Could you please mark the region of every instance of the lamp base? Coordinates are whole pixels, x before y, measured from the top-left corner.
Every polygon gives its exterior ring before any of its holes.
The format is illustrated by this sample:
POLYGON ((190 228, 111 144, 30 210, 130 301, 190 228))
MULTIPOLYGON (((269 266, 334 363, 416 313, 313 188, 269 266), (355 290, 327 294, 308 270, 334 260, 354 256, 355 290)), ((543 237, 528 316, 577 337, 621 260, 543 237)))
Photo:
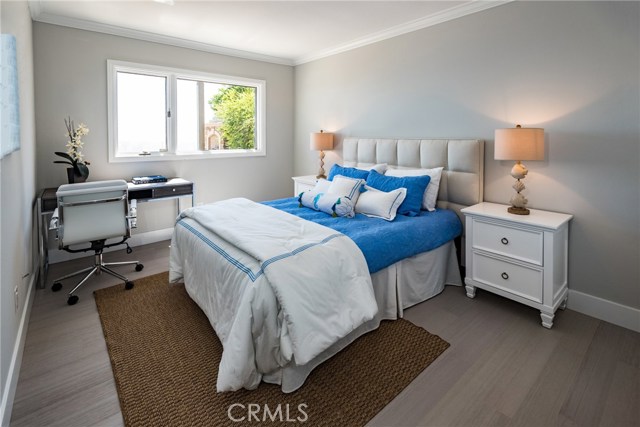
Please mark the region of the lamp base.
POLYGON ((520 215, 528 215, 530 214, 530 210, 526 208, 522 207, 519 207, 511 206, 509 207, 508 208, 508 212, 513 214, 520 215))
POLYGON ((321 150, 320 149, 319 156, 319 169, 318 173, 316 177, 318 179, 326 179, 326 177, 324 167, 324 161, 325 153, 321 150))

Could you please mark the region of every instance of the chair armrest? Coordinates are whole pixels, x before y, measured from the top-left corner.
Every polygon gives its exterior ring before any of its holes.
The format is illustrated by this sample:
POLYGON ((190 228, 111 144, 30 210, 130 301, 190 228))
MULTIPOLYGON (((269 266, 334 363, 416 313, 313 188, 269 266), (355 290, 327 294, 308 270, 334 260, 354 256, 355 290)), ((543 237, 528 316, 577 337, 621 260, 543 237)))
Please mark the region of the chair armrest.
POLYGON ((49 230, 56 230, 59 228, 59 224, 58 220, 59 220, 58 208, 56 208, 53 213, 52 216, 52 217, 49 223, 49 230))
POLYGON ((129 202, 129 215, 127 216, 129 223, 130 229, 137 228, 137 201, 134 199, 129 202))

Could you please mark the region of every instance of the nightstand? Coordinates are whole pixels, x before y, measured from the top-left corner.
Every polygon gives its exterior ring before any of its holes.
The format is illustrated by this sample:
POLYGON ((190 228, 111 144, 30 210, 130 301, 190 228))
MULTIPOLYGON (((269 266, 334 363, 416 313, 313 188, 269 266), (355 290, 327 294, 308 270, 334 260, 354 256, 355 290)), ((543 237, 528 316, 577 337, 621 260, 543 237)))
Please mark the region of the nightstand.
POLYGON ((317 179, 315 175, 304 176, 292 177, 294 184, 294 196, 296 197, 302 192, 313 189, 316 185, 317 179))
POLYGON ((567 274, 568 254, 568 226, 573 215, 530 209, 530 215, 517 215, 508 213, 506 205, 485 202, 462 209, 465 216, 466 230, 466 276, 465 281, 467 296, 471 298, 475 297, 476 288, 480 288, 538 309, 541 313, 542 325, 551 329, 556 309, 565 309, 568 292, 567 274))

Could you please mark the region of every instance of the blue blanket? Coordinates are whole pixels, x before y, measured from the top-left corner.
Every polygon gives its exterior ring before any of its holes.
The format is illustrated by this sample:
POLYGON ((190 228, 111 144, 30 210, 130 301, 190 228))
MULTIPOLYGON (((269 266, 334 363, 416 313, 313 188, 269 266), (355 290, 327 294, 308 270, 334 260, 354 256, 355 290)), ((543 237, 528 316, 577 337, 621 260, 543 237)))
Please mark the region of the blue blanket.
POLYGON ((398 215, 392 223, 382 219, 367 217, 358 213, 354 218, 336 217, 304 207, 300 207, 297 198, 286 198, 265 202, 264 204, 328 227, 338 231, 350 237, 362 251, 366 259, 370 273, 374 273, 408 257, 437 248, 460 235, 462 231, 462 225, 457 215, 452 210, 440 209, 432 212, 422 211, 419 216, 413 217, 398 215))

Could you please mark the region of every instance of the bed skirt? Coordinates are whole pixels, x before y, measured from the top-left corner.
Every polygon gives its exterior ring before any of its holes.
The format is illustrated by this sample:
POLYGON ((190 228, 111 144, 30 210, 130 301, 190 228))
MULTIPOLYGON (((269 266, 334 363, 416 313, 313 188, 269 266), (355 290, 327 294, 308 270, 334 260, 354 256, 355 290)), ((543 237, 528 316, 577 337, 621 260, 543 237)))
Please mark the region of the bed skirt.
POLYGON ((263 381, 268 383, 279 384, 285 393, 293 392, 302 386, 313 369, 336 354, 364 334, 376 329, 379 325, 381 320, 395 320, 403 317, 403 310, 440 294, 446 285, 462 286, 462 284, 454 242, 451 241, 435 249, 398 262, 372 275, 374 291, 379 310, 377 317, 364 324, 334 344, 307 364, 300 366, 292 365, 284 367, 280 371, 263 376, 263 381))

